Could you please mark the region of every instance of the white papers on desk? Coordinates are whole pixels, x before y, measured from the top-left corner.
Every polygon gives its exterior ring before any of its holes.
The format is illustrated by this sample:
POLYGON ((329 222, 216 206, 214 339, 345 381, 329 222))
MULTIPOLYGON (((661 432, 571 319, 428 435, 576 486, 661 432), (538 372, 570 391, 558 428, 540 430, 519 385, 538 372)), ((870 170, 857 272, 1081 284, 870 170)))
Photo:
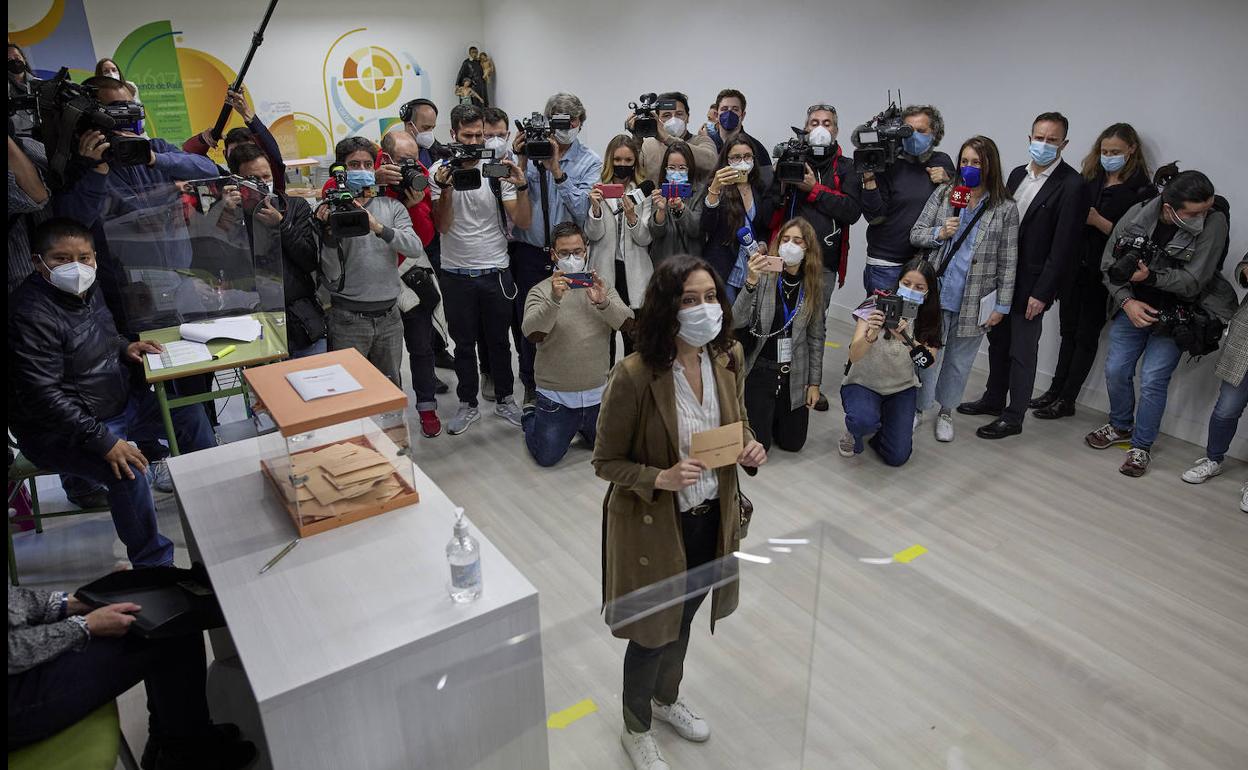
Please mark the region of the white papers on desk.
POLYGON ((238 316, 227 318, 215 319, 198 323, 185 323, 180 325, 179 334, 183 339, 198 342, 207 342, 213 339, 228 339, 243 342, 252 342, 261 336, 261 323, 251 316, 238 316))
POLYGON ((987 323, 997 304, 997 291, 995 290, 981 299, 979 305, 979 312, 978 325, 983 328, 987 323))
POLYGON ((206 345, 199 342, 181 340, 163 343, 163 351, 159 353, 146 353, 147 360, 149 369, 153 371, 195 363, 211 361, 213 357, 206 345))
POLYGON ((343 366, 337 364, 331 366, 294 372, 285 375, 288 381, 301 397, 305 401, 362 390, 362 386, 346 370, 343 366))

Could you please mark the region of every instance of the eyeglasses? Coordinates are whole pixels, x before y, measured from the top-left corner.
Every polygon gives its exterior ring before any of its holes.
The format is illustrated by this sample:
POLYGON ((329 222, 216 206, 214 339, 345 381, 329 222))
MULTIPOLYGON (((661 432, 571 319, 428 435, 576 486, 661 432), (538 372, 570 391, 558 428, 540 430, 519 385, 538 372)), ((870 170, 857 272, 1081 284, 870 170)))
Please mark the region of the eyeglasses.
POLYGON ((835 115, 837 112, 834 106, 827 104, 816 104, 809 107, 807 111, 808 117, 815 112, 820 111, 826 111, 835 115))
POLYGON ((585 257, 586 251, 582 249, 581 250, 569 251, 557 251, 556 254, 559 259, 569 259, 585 257))
POLYGON ((736 162, 745 162, 754 160, 753 154, 749 154, 747 155, 732 155, 728 156, 727 160, 731 163, 736 162))

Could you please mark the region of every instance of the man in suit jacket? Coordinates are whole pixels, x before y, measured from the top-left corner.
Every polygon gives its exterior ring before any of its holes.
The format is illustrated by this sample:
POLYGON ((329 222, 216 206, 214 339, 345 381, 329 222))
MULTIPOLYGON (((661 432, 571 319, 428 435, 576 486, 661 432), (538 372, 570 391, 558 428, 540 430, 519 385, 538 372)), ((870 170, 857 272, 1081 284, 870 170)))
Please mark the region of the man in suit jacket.
POLYGON ((1034 385, 1043 318, 1071 274, 1090 204, 1079 173, 1059 157, 1067 143, 1068 119, 1059 112, 1044 112, 1034 120, 1030 136, 1030 162, 1013 170, 1006 186, 1018 206, 1020 221, 1018 237, 1018 264, 1011 313, 988 333, 990 370, 986 391, 980 400, 959 405, 959 413, 996 415, 998 419, 976 431, 981 438, 994 439, 1020 434, 1034 385))

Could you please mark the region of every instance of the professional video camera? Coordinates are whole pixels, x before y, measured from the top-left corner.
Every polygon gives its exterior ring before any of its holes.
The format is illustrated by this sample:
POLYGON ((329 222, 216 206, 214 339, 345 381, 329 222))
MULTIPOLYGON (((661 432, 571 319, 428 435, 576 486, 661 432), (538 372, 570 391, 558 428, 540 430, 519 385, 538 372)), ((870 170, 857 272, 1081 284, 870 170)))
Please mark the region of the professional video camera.
POLYGON ((324 194, 324 200, 330 204, 331 210, 328 216, 328 222, 331 234, 338 240, 366 235, 370 232, 369 217, 366 211, 356 206, 355 197, 348 187, 345 167, 341 164, 335 164, 330 169, 335 185, 332 189, 327 189, 324 194))
POLYGON ((834 150, 828 146, 814 146, 809 143, 807 130, 796 127, 791 127, 795 137, 779 144, 774 147, 772 154, 777 160, 775 166, 776 177, 782 182, 796 183, 804 180, 806 166, 831 154, 834 150))
POLYGON ((888 107, 869 121, 854 137, 855 150, 854 157, 855 171, 859 173, 869 172, 880 173, 895 162, 905 139, 914 133, 914 129, 902 120, 900 103, 900 90, 897 95, 897 101, 893 101, 890 90, 888 107))
POLYGON ((553 140, 553 132, 559 130, 567 130, 572 128, 572 117, 567 114, 555 114, 547 118, 542 113, 533 112, 528 119, 516 119, 515 123, 518 130, 525 134, 525 155, 532 160, 544 160, 553 157, 555 144, 553 140))
POLYGON ((1225 327, 1221 320, 1211 314, 1197 303, 1179 303, 1171 307, 1158 310, 1153 328, 1155 334, 1172 338, 1178 350, 1196 358, 1218 350, 1225 327))
POLYGON ((433 156, 446 161, 452 171, 451 176, 452 186, 457 192, 481 188, 482 178, 503 179, 510 175, 510 169, 506 164, 497 162, 487 162, 495 159, 495 151, 482 145, 470 145, 458 143, 436 145, 431 150, 433 156), (488 161, 477 166, 478 161, 488 161))
POLYGON ((628 106, 634 111, 635 118, 633 122, 632 132, 639 139, 650 137, 657 138, 658 134, 657 112, 664 111, 672 111, 676 109, 676 102, 670 99, 660 100, 654 92, 640 95, 639 102, 630 102, 628 106))
POLYGON ((72 82, 67 68, 62 68, 54 77, 46 80, 30 78, 31 93, 9 97, 9 114, 24 110, 34 111, 36 118, 35 137, 43 143, 47 152, 50 182, 53 189, 61 189, 69 180, 69 166, 75 156, 82 135, 91 130, 101 130, 110 145, 103 158, 104 162, 117 167, 145 165, 150 161, 150 140, 136 136, 124 136, 115 132, 122 129, 140 134, 145 112, 140 104, 101 105, 96 95, 97 89, 72 82))
POLYGON ((1114 245, 1113 252, 1114 260, 1106 272, 1111 281, 1118 284, 1126 284, 1137 270, 1140 262, 1147 266, 1151 264, 1154 258, 1165 253, 1164 248, 1154 243, 1145 236, 1141 235, 1131 236, 1125 235, 1119 237, 1114 245))

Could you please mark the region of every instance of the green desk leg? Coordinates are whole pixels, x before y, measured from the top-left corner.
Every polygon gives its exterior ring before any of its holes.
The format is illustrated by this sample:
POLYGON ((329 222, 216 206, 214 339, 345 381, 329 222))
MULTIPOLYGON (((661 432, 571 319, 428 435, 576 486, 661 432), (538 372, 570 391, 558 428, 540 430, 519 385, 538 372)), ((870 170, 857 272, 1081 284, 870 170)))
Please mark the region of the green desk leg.
POLYGON ((169 444, 169 447, 171 456, 178 456, 180 453, 166 393, 164 380, 155 382, 155 389, 159 408, 169 444))

